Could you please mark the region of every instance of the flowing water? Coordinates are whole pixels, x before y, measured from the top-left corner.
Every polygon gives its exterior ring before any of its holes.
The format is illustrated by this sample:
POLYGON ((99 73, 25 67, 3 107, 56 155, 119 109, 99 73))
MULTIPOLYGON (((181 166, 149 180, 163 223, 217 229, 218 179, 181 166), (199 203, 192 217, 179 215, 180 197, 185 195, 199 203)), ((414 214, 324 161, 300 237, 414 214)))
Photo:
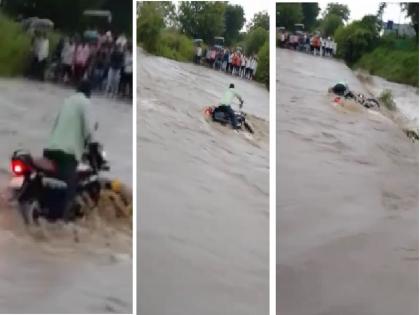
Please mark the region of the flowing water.
MULTIPOLYGON (((1 192, 0 207, 0 250, 2 254, 0 261, 0 313, 132 313, 132 275, 131 230, 105 224, 102 220, 75 225, 63 226, 58 224, 44 226, 42 230, 33 231, 25 229, 13 203, 8 202, 7 185, 10 177, 9 168, 9 161, 12 151, 21 148, 29 149, 34 155, 40 154, 50 131, 57 112, 65 97, 71 95, 74 91, 56 85, 22 80, 1 80, 0 81, 0 188, 1 192), (74 235, 74 230, 78 230, 78 240, 74 235)), ((96 137, 106 148, 112 170, 108 177, 119 177, 126 185, 131 186, 132 168, 132 127, 132 109, 131 105, 99 97, 92 97, 92 117, 100 124, 96 137)))
POLYGON ((238 79, 207 68, 148 55, 138 50, 138 185, 139 189, 138 200, 138 262, 139 314, 157 315, 214 314, 268 314, 269 268, 269 157, 268 129, 269 93, 264 87, 252 82, 238 79), (203 106, 216 104, 231 81, 245 100, 244 110, 250 114, 250 120, 256 129, 256 135, 251 138, 242 132, 236 133, 229 128, 204 120, 202 112, 203 106))
MULTIPOLYGON (((350 88, 368 94, 368 90, 357 78, 355 74, 341 62, 278 49, 277 54, 277 313, 283 315, 371 315, 418 314, 418 143, 412 143, 393 121, 378 114, 356 106, 336 106, 327 92, 328 87, 342 80, 348 81, 350 88)), ((418 105, 418 95, 414 93, 400 107, 408 108, 418 105)))

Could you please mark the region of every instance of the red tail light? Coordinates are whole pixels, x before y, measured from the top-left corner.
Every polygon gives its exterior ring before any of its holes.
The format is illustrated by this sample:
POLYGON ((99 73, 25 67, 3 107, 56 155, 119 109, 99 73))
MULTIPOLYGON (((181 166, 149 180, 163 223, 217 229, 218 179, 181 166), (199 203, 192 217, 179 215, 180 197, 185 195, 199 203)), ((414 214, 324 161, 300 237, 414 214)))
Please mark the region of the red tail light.
POLYGON ((21 176, 25 174, 29 169, 29 166, 28 166, 23 162, 20 160, 12 160, 11 164, 12 172, 17 176, 21 176))

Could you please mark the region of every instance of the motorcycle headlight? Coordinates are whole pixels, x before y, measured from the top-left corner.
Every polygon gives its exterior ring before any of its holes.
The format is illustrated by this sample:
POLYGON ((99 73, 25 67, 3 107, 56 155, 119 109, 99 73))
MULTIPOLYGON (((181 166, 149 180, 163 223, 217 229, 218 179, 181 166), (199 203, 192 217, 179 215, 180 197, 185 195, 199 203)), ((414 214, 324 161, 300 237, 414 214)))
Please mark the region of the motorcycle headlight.
POLYGON ((107 156, 107 154, 105 150, 104 150, 102 150, 102 156, 105 160, 107 156))

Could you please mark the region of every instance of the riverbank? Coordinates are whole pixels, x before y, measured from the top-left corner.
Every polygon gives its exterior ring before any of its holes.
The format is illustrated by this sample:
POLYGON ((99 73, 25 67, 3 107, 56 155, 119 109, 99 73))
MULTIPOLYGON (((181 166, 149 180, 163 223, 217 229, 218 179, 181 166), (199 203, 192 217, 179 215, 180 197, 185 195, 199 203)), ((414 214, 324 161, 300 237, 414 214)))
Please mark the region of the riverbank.
MULTIPOLYGON (((26 32, 24 30, 21 24, 11 19, 0 11, 0 27, 1 31, 0 36, 0 77, 13 77, 23 75, 29 65, 29 61, 31 53, 31 36, 26 32)), ((49 48, 50 52, 54 52, 59 40, 60 34, 55 31, 49 31, 47 35, 50 44, 49 48)))
POLYGON ((379 46, 372 51, 363 55, 355 64, 353 68, 356 69, 360 68, 369 72, 370 74, 379 76, 389 81, 418 87, 419 83, 419 55, 418 44, 413 40, 384 40, 379 46))
POLYGON ((0 12, 0 30, 1 28, 0 37, 0 76, 15 76, 23 73, 29 57, 30 47, 30 38, 24 31, 19 23, 15 22, 0 12))

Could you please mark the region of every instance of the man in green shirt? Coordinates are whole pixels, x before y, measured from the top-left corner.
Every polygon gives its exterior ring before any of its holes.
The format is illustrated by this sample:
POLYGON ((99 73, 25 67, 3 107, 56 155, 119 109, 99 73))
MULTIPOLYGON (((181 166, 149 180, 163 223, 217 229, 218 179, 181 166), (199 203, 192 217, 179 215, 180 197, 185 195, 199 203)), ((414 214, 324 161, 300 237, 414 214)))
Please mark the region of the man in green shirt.
POLYGON ((243 100, 241 96, 236 92, 235 87, 233 83, 231 83, 228 88, 225 92, 223 97, 220 102, 220 105, 215 109, 218 111, 222 111, 228 114, 231 121, 232 126, 234 129, 238 129, 236 117, 231 105, 234 99, 237 98, 240 102, 240 103, 239 107, 242 108, 243 102, 243 100))
POLYGON ((44 151, 44 157, 55 162, 57 169, 57 178, 65 181, 68 187, 64 198, 58 197, 51 201, 55 206, 50 207, 55 212, 50 214, 52 219, 57 219, 64 218, 64 220, 68 220, 69 209, 75 196, 77 187, 77 166, 81 159, 86 145, 90 140, 92 136, 88 113, 88 108, 90 104, 91 87, 89 81, 82 81, 77 88, 77 93, 66 99, 57 116, 46 147, 44 151))

